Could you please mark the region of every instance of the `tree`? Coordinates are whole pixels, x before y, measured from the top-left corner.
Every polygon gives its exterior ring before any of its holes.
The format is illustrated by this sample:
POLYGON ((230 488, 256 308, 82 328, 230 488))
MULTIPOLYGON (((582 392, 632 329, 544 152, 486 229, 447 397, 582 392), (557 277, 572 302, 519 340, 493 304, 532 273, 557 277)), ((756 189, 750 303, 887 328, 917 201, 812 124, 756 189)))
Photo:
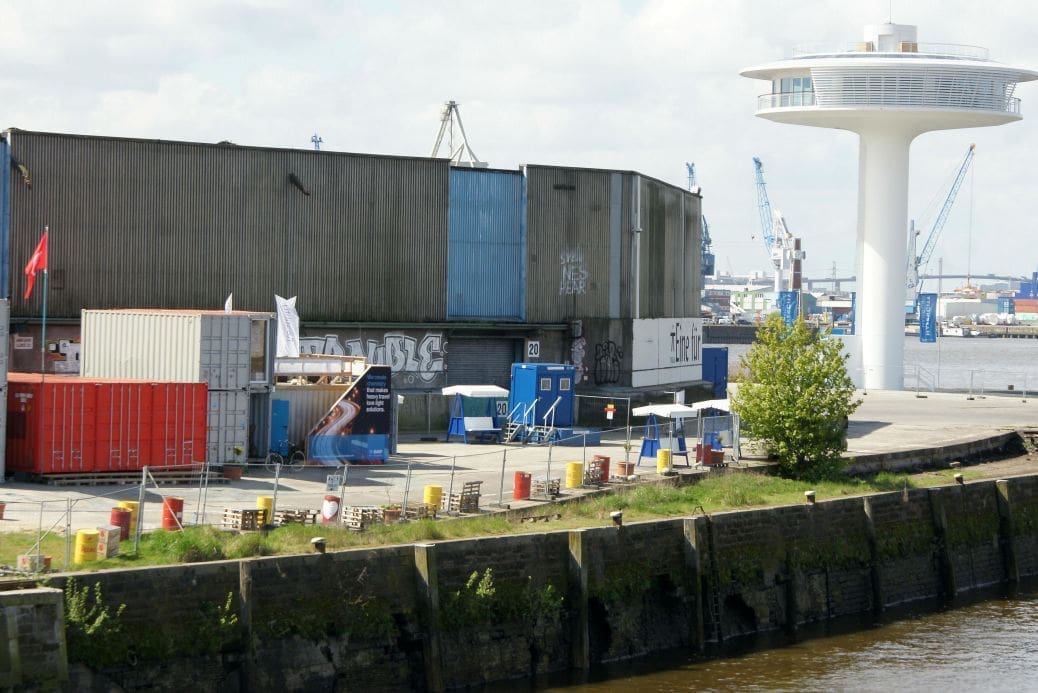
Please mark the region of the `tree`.
POLYGON ((847 372, 842 342, 812 330, 800 318, 791 326, 786 326, 778 313, 770 315, 758 330, 756 341, 740 362, 746 374, 736 380, 740 384, 732 398, 732 410, 738 414, 749 435, 764 445, 769 455, 777 458, 781 474, 787 477, 816 480, 836 474, 842 467, 841 453, 846 449, 846 427, 849 415, 861 404, 861 399, 854 399, 854 386, 847 372))

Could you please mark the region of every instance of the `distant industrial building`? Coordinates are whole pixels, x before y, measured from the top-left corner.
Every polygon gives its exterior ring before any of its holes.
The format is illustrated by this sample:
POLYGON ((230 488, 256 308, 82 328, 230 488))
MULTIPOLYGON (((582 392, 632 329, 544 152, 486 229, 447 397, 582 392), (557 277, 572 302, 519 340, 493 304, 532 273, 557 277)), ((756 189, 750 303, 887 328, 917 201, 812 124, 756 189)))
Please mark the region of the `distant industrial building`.
MULTIPOLYGON (((590 391, 662 392, 701 383, 701 196, 635 172, 532 165, 506 170, 452 167, 447 159, 374 155, 45 133, 11 129, 0 140, 0 244, 4 250, 0 281, 10 299, 10 370, 38 372, 42 295, 40 287, 25 301, 22 269, 45 228, 49 226, 49 277, 46 367, 49 372, 78 372, 80 309, 135 308, 220 309, 231 294, 235 310, 272 311, 275 296, 296 297, 304 352, 360 356, 392 367, 395 391, 406 395, 431 394, 452 384, 507 384, 513 361, 567 362, 577 365, 578 387, 590 391)), ((404 411, 424 423, 432 397, 411 397, 404 411)))

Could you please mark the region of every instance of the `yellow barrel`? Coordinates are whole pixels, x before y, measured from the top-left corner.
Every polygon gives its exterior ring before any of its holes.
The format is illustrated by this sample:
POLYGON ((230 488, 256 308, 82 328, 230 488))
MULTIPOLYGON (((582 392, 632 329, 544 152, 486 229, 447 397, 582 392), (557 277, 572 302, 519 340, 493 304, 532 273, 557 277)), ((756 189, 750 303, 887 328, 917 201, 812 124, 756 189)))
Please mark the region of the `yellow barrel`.
POLYGON ((130 512, 129 536, 136 536, 139 510, 139 501, 119 501, 118 507, 131 511, 130 512))
POLYGON ((271 496, 257 496, 256 501, 256 508, 262 511, 262 517, 258 519, 261 524, 270 524, 273 520, 272 515, 274 498, 271 496))
POLYGON ((82 529, 77 531, 76 536, 74 552, 74 562, 78 564, 97 561, 97 548, 99 536, 98 530, 94 529, 82 529))
POLYGON ((583 482, 583 463, 578 461, 567 463, 566 470, 566 479, 565 484, 566 488, 578 488, 582 486, 583 482))
POLYGON ((672 450, 662 448, 657 451, 656 461, 657 459, 657 472, 662 473, 671 469, 672 467, 672 450))
POLYGON ((423 498, 423 502, 437 509, 439 509, 441 505, 443 490, 441 485, 427 485, 424 487, 423 498))

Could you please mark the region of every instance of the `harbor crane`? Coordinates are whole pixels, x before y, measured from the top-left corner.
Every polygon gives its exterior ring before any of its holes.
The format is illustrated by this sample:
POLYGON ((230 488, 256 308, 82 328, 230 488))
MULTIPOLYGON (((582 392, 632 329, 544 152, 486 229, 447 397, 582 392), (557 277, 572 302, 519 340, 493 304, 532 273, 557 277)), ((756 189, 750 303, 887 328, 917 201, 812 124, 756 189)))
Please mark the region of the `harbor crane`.
POLYGON ((918 296, 922 290, 921 268, 925 269, 935 248, 937 241, 944 226, 975 153, 975 144, 971 144, 959 167, 947 196, 924 243, 921 251, 916 255, 917 239, 921 232, 916 229, 914 220, 910 222, 908 245, 907 287, 911 293, 912 312, 915 312, 918 301, 918 296))
POLYGON ((774 287, 776 294, 782 291, 801 290, 801 262, 806 255, 801 249, 801 239, 793 237, 788 229, 785 219, 779 210, 773 210, 770 203, 763 174, 763 165, 759 157, 754 157, 759 214, 764 242, 775 270, 774 287))
MULTIPOLYGON (((711 252, 712 248, 712 241, 709 231, 709 227, 706 216, 701 213, 701 275, 705 277, 713 275, 715 271, 715 255, 711 252)), ((686 167, 688 178, 688 187, 689 191, 697 194, 701 193, 701 187, 696 183, 695 168, 695 164, 686 162, 686 167)))
POLYGON ((489 164, 479 159, 470 145, 460 116, 459 105, 455 100, 445 102, 441 117, 441 124, 430 157, 437 157, 445 135, 448 139, 447 145, 450 160, 452 165, 456 166, 478 168, 486 168, 489 164), (454 131, 455 121, 461 136, 460 144, 455 148, 454 143, 454 131))

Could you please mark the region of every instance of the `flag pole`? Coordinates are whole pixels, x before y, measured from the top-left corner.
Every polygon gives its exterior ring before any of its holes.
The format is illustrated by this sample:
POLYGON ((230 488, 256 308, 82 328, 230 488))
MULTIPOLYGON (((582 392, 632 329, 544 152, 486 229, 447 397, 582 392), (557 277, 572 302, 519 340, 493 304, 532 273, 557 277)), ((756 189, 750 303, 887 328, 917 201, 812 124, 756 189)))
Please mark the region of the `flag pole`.
MULTIPOLYGON (((48 287, 48 270, 46 266, 43 269, 43 292, 42 315, 41 342, 41 376, 45 373, 46 349, 46 325, 47 309, 48 287)), ((49 227, 45 226, 45 237, 49 235, 49 227)))

